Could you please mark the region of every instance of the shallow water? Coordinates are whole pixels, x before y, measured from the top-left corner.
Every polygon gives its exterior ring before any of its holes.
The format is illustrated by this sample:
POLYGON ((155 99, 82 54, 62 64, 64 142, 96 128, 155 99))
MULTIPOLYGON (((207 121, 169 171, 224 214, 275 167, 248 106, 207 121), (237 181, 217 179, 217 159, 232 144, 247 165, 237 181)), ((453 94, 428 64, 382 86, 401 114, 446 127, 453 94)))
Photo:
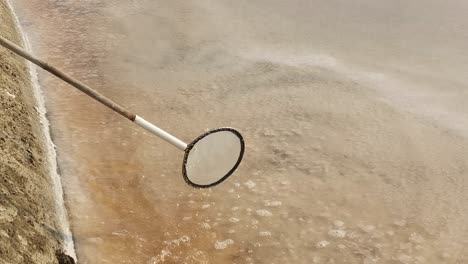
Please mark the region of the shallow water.
POLYGON ((39 75, 45 94, 77 250, 79 263, 468 263, 467 184, 468 80, 468 23, 466 2, 402 1, 383 3, 369 0, 349 1, 264 1, 148 1, 61 1, 15 0, 18 14, 37 54, 140 115, 188 142, 209 128, 232 125, 243 133, 246 143, 245 158, 238 171, 222 185, 210 190, 193 190, 181 178, 182 152, 138 128, 95 102, 45 73, 39 75))

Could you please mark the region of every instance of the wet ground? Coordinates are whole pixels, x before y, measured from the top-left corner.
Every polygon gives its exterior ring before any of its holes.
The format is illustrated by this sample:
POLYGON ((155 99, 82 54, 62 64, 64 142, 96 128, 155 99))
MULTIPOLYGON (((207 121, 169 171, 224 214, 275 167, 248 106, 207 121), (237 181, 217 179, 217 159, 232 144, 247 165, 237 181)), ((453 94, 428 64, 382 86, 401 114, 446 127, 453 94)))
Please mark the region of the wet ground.
POLYGON ((41 72, 40 78, 45 94, 73 229, 80 263, 463 263, 468 262, 467 184, 468 150, 468 100, 467 4, 463 1, 397 1, 389 2, 364 0, 354 1, 243 1, 59 1, 22 0, 14 2, 36 54, 188 142, 210 127, 233 126, 243 132, 246 142, 246 156, 240 168, 227 182, 211 190, 193 190, 181 178, 182 152, 145 132, 57 80, 41 72))

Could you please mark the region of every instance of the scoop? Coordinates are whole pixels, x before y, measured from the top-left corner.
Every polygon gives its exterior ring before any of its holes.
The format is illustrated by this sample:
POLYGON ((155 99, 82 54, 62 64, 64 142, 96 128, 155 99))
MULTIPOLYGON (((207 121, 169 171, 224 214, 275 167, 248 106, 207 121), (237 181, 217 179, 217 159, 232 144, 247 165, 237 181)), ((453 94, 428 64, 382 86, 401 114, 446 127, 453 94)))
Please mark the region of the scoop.
POLYGON ((243 137, 238 131, 233 128, 224 127, 208 131, 194 139, 191 143, 187 144, 179 139, 144 119, 140 116, 133 113, 102 95, 90 87, 71 77, 60 70, 35 57, 19 46, 0 36, 0 45, 8 49, 68 83, 134 123, 185 152, 182 167, 182 172, 184 180, 191 186, 199 188, 206 188, 214 186, 226 180, 238 167, 243 157, 245 147, 243 137))

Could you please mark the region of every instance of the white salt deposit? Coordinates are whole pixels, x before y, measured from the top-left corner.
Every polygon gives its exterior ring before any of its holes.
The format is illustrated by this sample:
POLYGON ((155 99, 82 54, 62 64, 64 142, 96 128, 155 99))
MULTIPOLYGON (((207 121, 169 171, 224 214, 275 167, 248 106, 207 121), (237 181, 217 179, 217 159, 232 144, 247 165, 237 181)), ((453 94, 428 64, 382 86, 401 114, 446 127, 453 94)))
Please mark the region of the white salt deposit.
POLYGON ((259 209, 261 210, 257 210, 256 213, 258 216, 269 217, 273 215, 271 212, 265 209, 259 209))
POLYGON ((424 242, 425 240, 420 234, 416 233, 412 233, 409 238, 409 241, 414 242, 412 243, 420 244, 424 242))
POLYGON ((265 201, 264 205, 268 207, 277 207, 282 205, 282 202, 280 201, 265 201))
POLYGON ((344 238, 346 235, 346 231, 342 230, 331 230, 327 233, 332 237, 337 238, 344 238))
POLYGON ((171 256, 171 252, 167 250, 163 249, 158 256, 150 258, 150 260, 146 263, 151 264, 157 264, 165 262, 165 258, 171 256))
POLYGON ((14 99, 17 97, 15 95, 8 92, 8 91, 4 92, 6 93, 6 95, 14 99))
POLYGON ((11 236, 7 235, 9 234, 4 231, 4 230, 0 230, 0 236, 2 236, 8 238, 11 236))
POLYGON ((257 185, 252 181, 250 180, 244 183, 244 184, 247 188, 251 189, 255 187, 257 185))
POLYGON ((333 224, 335 227, 339 228, 344 226, 344 222, 337 220, 338 221, 334 221, 333 224))
POLYGON ((163 241, 163 243, 167 245, 172 247, 175 246, 179 246, 180 244, 184 244, 189 242, 191 238, 185 235, 181 237, 180 238, 169 241, 163 241))
POLYGON ((412 262, 412 257, 408 255, 404 254, 402 254, 398 256, 396 260, 397 260, 401 263, 406 264, 408 264, 412 262))
POLYGON ((367 225, 363 226, 360 226, 361 230, 367 233, 373 232, 375 230, 375 226, 371 225, 367 225))
POLYGON ((400 227, 402 227, 406 225, 406 221, 404 220, 398 220, 394 221, 394 224, 400 227))
POLYGON ((201 223, 200 226, 204 229, 208 230, 212 228, 211 227, 210 224, 206 223, 201 223))
POLYGON ((220 241, 216 241, 214 245, 215 249, 219 250, 227 248, 228 245, 234 244, 234 241, 231 239, 226 239, 228 240, 220 241))
POLYGON ((325 240, 324 240, 322 241, 321 241, 316 244, 316 248, 324 248, 326 247, 331 243, 325 240))

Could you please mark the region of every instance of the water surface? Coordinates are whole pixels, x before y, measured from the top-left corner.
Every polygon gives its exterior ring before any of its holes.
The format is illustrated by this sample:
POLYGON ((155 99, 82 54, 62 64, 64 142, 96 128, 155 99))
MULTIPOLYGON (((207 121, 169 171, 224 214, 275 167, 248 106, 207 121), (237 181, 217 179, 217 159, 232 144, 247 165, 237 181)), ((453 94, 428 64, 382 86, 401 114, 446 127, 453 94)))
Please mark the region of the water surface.
POLYGON ((232 125, 242 132, 246 141, 246 153, 240 169, 227 181, 212 190, 195 190, 187 186, 181 176, 182 152, 144 131, 47 74, 41 73, 40 78, 45 94, 80 263, 468 263, 467 154, 468 110, 468 51, 468 4, 464 1, 320 1, 316 0, 194 1, 60 1, 20 0, 15 3, 35 53, 140 115, 188 142, 209 128, 232 125))

